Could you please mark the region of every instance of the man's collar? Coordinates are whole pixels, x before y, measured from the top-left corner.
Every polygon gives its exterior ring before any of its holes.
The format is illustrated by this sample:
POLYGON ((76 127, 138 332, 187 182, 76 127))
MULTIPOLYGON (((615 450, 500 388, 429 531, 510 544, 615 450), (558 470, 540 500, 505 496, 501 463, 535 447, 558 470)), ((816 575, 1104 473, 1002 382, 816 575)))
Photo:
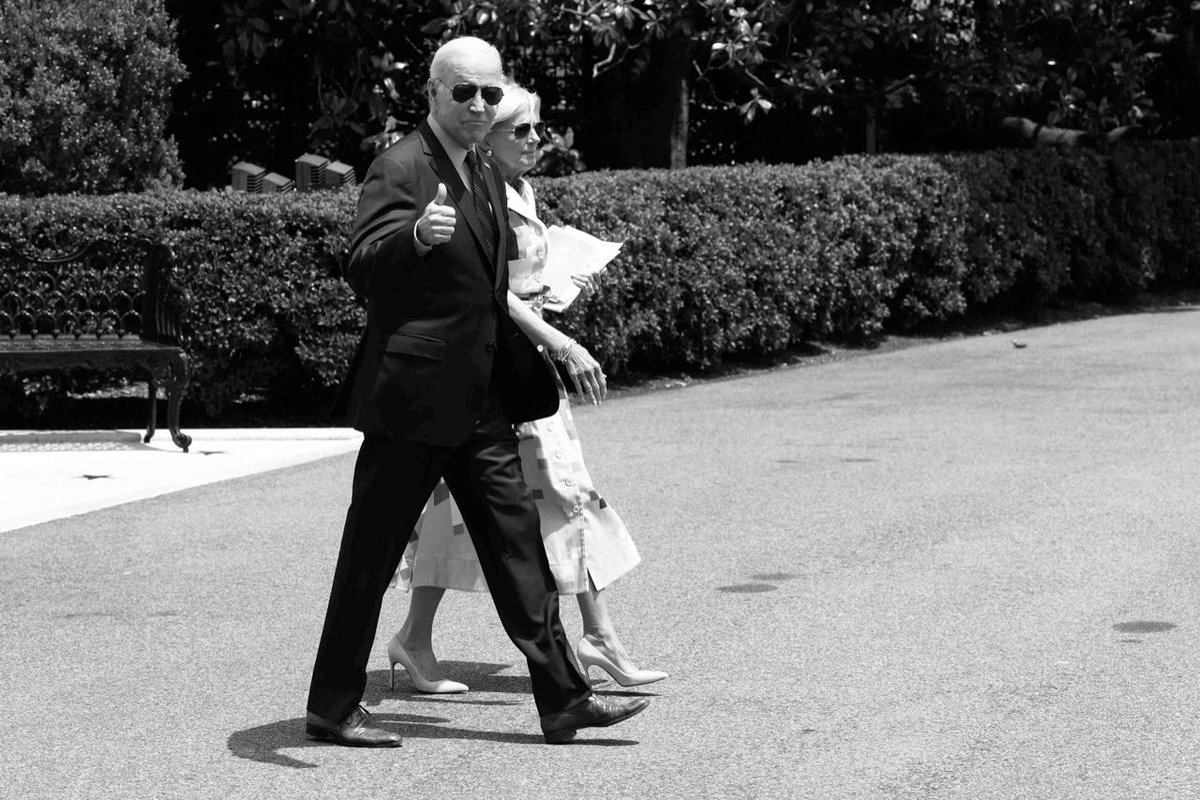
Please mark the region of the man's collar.
POLYGON ((452 139, 431 113, 426 117, 429 125, 435 136, 444 149, 454 165, 460 172, 468 151, 452 139))

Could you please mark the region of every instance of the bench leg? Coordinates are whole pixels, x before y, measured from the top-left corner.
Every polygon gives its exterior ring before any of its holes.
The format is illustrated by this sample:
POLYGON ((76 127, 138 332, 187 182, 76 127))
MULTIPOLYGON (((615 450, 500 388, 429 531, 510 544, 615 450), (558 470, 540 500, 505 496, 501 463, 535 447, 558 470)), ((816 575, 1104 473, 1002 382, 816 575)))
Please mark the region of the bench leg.
POLYGON ((157 420, 157 393, 158 383, 156 374, 151 369, 148 384, 149 409, 148 422, 146 432, 143 438, 144 443, 150 442, 156 430, 157 420))
POLYGON ((186 389, 190 382, 190 367, 186 354, 181 352, 169 362, 166 384, 168 405, 167 410, 167 421, 173 442, 186 453, 192 441, 192 437, 180 431, 179 420, 181 403, 186 389))
POLYGON ((184 393, 190 381, 190 367, 186 354, 178 352, 165 365, 159 364, 150 369, 149 387, 150 407, 148 427, 143 441, 148 443, 152 438, 156 430, 157 416, 156 411, 158 386, 163 384, 167 395, 167 422, 173 442, 186 453, 193 439, 179 430, 180 408, 184 393))

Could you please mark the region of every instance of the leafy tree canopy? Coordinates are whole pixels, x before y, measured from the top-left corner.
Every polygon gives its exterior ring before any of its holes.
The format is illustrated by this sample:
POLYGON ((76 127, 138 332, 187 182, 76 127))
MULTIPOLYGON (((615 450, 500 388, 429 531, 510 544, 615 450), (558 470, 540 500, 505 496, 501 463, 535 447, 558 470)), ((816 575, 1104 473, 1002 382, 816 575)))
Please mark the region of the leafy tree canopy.
POLYGON ((6 0, 0 3, 0 191, 36 194, 76 191, 93 193, 138 190, 173 183, 182 178, 174 141, 164 137, 172 89, 186 74, 174 48, 174 25, 159 0, 6 0))
POLYGON ((864 125, 877 130, 882 148, 908 150, 964 145, 961 133, 980 130, 1009 115, 1096 133, 1135 124, 1146 135, 1186 135, 1200 130, 1192 98, 1200 88, 1200 59, 1196 51, 1198 5, 1188 0, 609 0, 229 0, 215 16, 173 0, 187 30, 217 30, 200 59, 223 74, 209 74, 197 107, 224 96, 223 125, 238 131, 241 158, 263 138, 272 141, 271 163, 287 163, 305 149, 363 163, 377 147, 412 127, 424 112, 420 89, 429 55, 440 41, 468 33, 496 42, 517 77, 539 91, 553 128, 574 127, 585 157, 601 166, 797 159, 861 148, 864 125))

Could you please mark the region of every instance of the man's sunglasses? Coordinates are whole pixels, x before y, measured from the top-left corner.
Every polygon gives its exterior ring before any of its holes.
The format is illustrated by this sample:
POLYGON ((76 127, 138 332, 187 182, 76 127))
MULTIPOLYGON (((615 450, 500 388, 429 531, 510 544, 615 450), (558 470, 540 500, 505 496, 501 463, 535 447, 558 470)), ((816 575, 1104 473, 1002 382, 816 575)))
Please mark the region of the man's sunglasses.
POLYGON ((546 126, 544 122, 537 123, 523 123, 510 128, 516 139, 523 139, 527 138, 532 130, 537 133, 539 139, 546 140, 546 126))
POLYGON ((480 86, 470 83, 461 83, 450 87, 453 100, 458 103, 465 103, 474 98, 477 92, 481 95, 485 103, 492 106, 497 106, 503 97, 503 90, 497 86, 480 86))

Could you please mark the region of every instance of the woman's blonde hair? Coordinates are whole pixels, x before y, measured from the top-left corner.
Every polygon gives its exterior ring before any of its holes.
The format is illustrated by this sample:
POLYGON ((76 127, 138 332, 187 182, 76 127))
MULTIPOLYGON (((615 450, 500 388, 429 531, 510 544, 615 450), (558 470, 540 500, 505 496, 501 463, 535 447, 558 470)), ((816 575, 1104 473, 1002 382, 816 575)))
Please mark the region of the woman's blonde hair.
POLYGON ((491 130, 495 130, 505 125, 522 113, 540 115, 541 98, 535 93, 510 80, 506 80, 502 85, 504 95, 497 107, 496 115, 491 130))

